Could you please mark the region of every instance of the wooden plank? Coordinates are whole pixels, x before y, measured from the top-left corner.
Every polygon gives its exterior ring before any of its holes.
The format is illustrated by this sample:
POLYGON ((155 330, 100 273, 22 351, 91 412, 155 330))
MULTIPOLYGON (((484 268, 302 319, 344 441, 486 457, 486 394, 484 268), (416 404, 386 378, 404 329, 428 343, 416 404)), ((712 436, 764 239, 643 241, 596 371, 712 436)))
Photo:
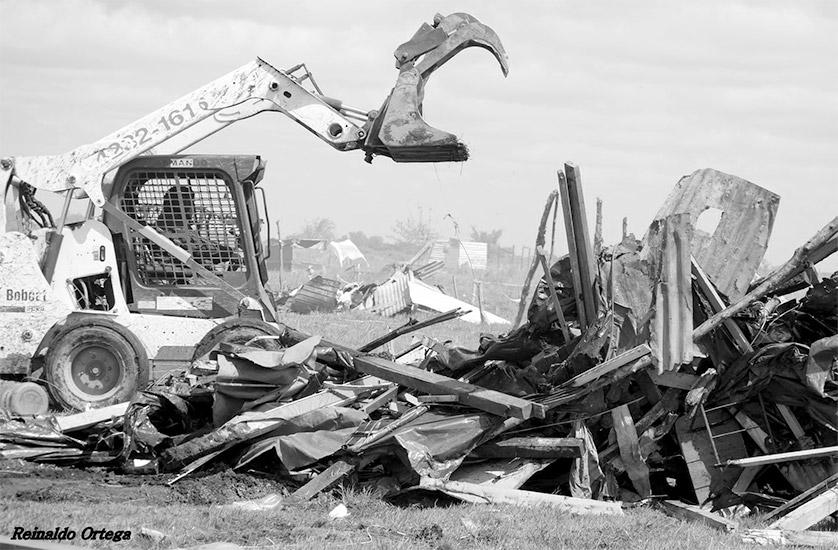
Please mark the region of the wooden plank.
POLYGON ((554 462, 554 459, 539 459, 519 458, 512 460, 505 458, 498 460, 482 461, 478 463, 461 466, 453 472, 450 479, 452 481, 512 489, 519 489, 528 479, 554 462))
POLYGON ((659 502, 664 512, 673 517, 686 520, 692 522, 702 523, 724 531, 733 531, 738 527, 738 523, 727 519, 717 514, 712 513, 697 506, 687 504, 672 500, 664 500, 659 502))
POLYGON ((466 501, 478 503, 507 504, 522 506, 553 506, 560 512, 584 515, 623 515, 620 503, 599 501, 590 499, 583 499, 552 494, 542 493, 452 481, 445 481, 422 477, 419 484, 421 488, 438 490, 466 501))
POLYGON ((787 405, 783 404, 776 404, 776 406, 784 420, 785 420, 790 429, 797 440, 801 440, 805 437, 805 433, 802 427, 799 423, 796 417, 787 405))
POLYGON ((596 261, 592 247, 587 220, 587 216, 582 188, 580 170, 577 165, 567 162, 565 166, 568 200, 572 224, 572 232, 578 261, 580 286, 575 288, 576 293, 581 294, 586 320, 585 327, 593 323, 597 316, 597 311, 593 285, 596 271, 596 261))
POLYGON ((129 402, 126 402, 65 416, 54 416, 59 429, 63 433, 84 429, 92 426, 100 422, 109 421, 114 418, 124 416, 129 406, 129 402))
MULTIPOLYGON (((704 503, 711 494, 732 486, 740 475, 739 470, 732 468, 718 469, 709 436, 701 418, 695 420, 695 426, 691 426, 692 420, 686 416, 682 416, 675 425, 681 448, 699 504, 704 503)), ((715 440, 720 459, 747 457, 747 453, 744 441, 741 433, 733 433, 715 440)), ((740 427, 725 409, 708 412, 708 416, 715 434, 734 432, 740 427)))
POLYGON ((611 411, 614 427, 616 433, 620 451, 620 455, 627 472, 637 492, 641 497, 646 498, 651 496, 651 487, 649 477, 649 469, 641 456, 637 432, 632 418, 629 411, 628 405, 622 405, 611 411))
POLYGON ((377 410, 396 398, 398 393, 398 386, 394 385, 385 391, 362 406, 362 410, 367 414, 377 410))
POLYGON ((558 322, 565 342, 570 342, 571 338, 570 331, 564 316, 560 301, 555 288, 555 284, 542 246, 536 246, 536 253, 541 263, 545 279, 557 317, 558 322))
POLYGON ((759 472, 761 468, 744 468, 739 477, 731 489, 732 492, 736 494, 746 492, 753 481, 759 472))
POLYGON ((743 412, 741 411, 736 411, 731 407, 727 408, 734 416, 737 421, 760 449, 764 453, 769 453, 766 443, 769 437, 767 433, 752 419, 743 412))
POLYGON ((582 456, 583 444, 582 439, 569 437, 561 438, 539 437, 515 437, 499 441, 492 441, 475 448, 472 454, 479 458, 557 458, 578 457, 582 456))
POLYGON ((334 462, 325 470, 316 476, 303 486, 296 490, 289 498, 294 501, 307 501, 323 491, 328 489, 338 483, 342 478, 355 470, 359 463, 359 459, 355 458, 341 459, 334 462))
POLYGON ((794 531, 775 529, 748 529, 741 533, 742 541, 749 543, 763 545, 787 545, 830 548, 838 548, 838 532, 814 531, 794 531))
POLYGON ((654 371, 649 371, 650 376, 656 385, 688 391, 693 388, 700 378, 698 375, 673 371, 666 371, 662 373, 658 373, 654 371))
POLYGON ((565 382, 561 387, 580 387, 638 359, 651 354, 651 348, 645 344, 641 344, 597 365, 565 382))
POLYGON ((574 298, 576 303, 577 315, 580 325, 583 329, 587 327, 589 323, 587 316, 586 308, 583 296, 581 292, 582 285, 581 272, 577 248, 577 244, 574 235, 574 225, 568 187, 567 178, 564 171, 558 170, 558 186, 559 188, 569 254, 569 258, 571 266, 571 276, 574 292, 574 298))
POLYGON ((448 395, 443 394, 439 395, 421 395, 417 397, 418 403, 459 403, 459 398, 455 395, 448 395))
MULTIPOLYGON (((676 410, 679 406, 678 395, 678 391, 669 388, 660 401, 653 406, 643 417, 635 423, 635 427, 638 438, 656 422, 667 414, 676 410)), ((600 461, 604 461, 617 450, 619 450, 619 445, 615 443, 598 452, 600 461)))
MULTIPOLYGON (((780 517, 789 511, 794 509, 801 504, 813 496, 818 494, 824 491, 831 486, 838 485, 838 472, 828 478, 813 486, 799 495, 777 508, 766 514, 763 519, 766 523, 780 517)), ((758 468, 750 468, 745 471, 756 471, 758 468)))
POLYGON ((749 467, 760 466, 768 464, 773 464, 813 458, 832 456, 838 456, 838 446, 832 446, 823 448, 772 454, 755 457, 728 460, 723 463, 727 467, 733 465, 743 467, 749 467))
POLYGON ((838 487, 832 487, 824 492, 801 505, 767 527, 770 529, 781 529, 795 531, 803 531, 816 524, 828 516, 838 511, 838 487))
POLYGON ((460 403, 500 416, 523 419, 534 418, 544 418, 545 411, 542 405, 523 399, 463 382, 441 375, 406 365, 401 365, 380 358, 369 356, 359 356, 354 358, 354 364, 357 370, 366 374, 370 374, 415 390, 431 394, 450 394, 457 395, 460 403))

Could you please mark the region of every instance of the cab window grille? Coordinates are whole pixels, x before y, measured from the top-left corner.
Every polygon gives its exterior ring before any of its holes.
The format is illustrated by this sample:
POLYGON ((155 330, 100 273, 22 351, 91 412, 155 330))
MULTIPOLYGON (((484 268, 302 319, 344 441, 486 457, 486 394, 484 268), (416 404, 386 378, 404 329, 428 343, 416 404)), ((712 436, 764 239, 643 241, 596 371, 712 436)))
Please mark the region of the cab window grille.
MULTIPOLYGON (((218 273, 230 271, 245 272, 241 235, 234 198, 223 174, 211 171, 136 171, 130 174, 119 208, 139 223, 153 228, 189 252, 196 261, 208 270, 218 273)), ((141 235, 133 234, 130 239, 140 282, 146 285, 201 285, 203 280, 195 275, 188 267, 164 250, 141 235)))

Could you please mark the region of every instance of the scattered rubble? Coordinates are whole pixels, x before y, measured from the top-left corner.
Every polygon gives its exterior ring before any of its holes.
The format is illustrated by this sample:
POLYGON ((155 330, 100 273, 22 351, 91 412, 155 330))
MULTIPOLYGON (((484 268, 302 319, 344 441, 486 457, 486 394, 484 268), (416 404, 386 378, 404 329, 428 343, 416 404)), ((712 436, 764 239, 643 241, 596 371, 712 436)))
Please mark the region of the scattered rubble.
MULTIPOLYGON (((700 170, 680 181, 641 240, 627 234, 618 244, 593 249, 588 231, 579 168, 568 163, 559 174, 559 192, 550 194, 536 239, 536 254, 522 294, 522 314, 505 335, 482 335, 476 351, 424 338, 397 357, 370 353, 397 336, 469 313, 462 302, 428 290, 413 270, 397 271, 386 283, 353 289, 363 296, 340 300, 326 280, 312 279, 291 300, 292 311, 346 303, 390 315, 414 303, 443 313, 430 321, 405 325, 357 350, 281 327, 280 352, 223 343, 194 364, 191 374, 162 381, 129 403, 64 417, 5 418, 0 423, 0 456, 46 462, 108 465, 128 471, 169 472, 172 485, 209 464, 228 464, 232 469, 280 472, 293 492, 236 504, 252 510, 295 505, 349 478, 392 499, 423 491, 441 492, 465 501, 556 507, 560 511, 579 514, 622 514, 622 504, 653 500, 668 514, 728 530, 738 530, 738 519, 750 513, 761 513, 767 529, 741 531, 745 542, 835 545, 835 533, 806 531, 838 510, 838 273, 822 281, 812 266, 838 249, 838 218, 833 219, 775 272, 754 281, 771 232, 780 197, 751 183, 714 170, 700 170), (570 254, 549 265, 543 252, 548 215, 558 201, 562 204, 570 254), (712 208, 723 212, 717 226, 709 233, 700 219, 712 208), (529 283, 540 266, 544 273, 530 300, 529 283)), ((494 318, 478 310, 477 322, 494 318)))

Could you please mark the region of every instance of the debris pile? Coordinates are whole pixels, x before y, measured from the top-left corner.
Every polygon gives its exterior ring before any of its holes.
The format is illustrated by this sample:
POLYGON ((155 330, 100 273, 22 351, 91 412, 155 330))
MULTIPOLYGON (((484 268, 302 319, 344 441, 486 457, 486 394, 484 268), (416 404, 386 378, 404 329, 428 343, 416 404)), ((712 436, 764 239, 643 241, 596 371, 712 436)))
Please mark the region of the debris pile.
POLYGON ((550 194, 538 234, 535 258, 523 290, 522 310, 513 330, 499 336, 483 335, 476 350, 423 338, 395 358, 370 353, 392 337, 391 333, 356 351, 282 326, 281 351, 223 344, 196 363, 188 376, 166 381, 166 390, 152 389, 126 404, 63 418, 9 419, 0 425, 0 455, 50 461, 109 462, 127 469, 173 472, 173 483, 211 463, 283 474, 291 493, 237 504, 250 509, 266 509, 308 499, 348 478, 391 499, 438 491, 464 501, 552 506, 577 514, 622 514, 622 504, 655 500, 666 513, 734 530, 740 517, 754 511, 764 515, 768 529, 744 531, 747 541, 834 541, 832 534, 798 535, 838 511, 838 273, 822 280, 812 266, 838 249, 838 218, 833 219, 786 263, 765 278, 753 280, 768 243, 780 197, 742 179, 712 170, 698 171, 680 180, 641 240, 625 232, 621 243, 603 247, 599 229, 590 240, 578 167, 568 164, 559 174, 559 192, 550 194), (551 264, 543 253, 548 213, 561 202, 570 253, 551 264), (530 300, 528 287, 539 265, 544 272, 530 300), (709 232, 702 218, 715 210, 721 215, 709 232))

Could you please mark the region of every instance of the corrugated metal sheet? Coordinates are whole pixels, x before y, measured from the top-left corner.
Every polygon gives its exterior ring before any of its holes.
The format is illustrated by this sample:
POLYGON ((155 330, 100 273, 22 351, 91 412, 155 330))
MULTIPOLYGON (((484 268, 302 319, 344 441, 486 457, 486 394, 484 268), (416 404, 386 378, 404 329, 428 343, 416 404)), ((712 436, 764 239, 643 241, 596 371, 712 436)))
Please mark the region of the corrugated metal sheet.
POLYGON ((459 265, 466 265, 470 260, 472 269, 477 270, 485 270, 487 267, 487 253, 488 247, 487 243, 481 242, 473 242, 461 241, 459 249, 459 265))
POLYGON ((372 294, 372 305, 368 306, 371 311, 387 316, 391 316, 407 309, 412 305, 408 288, 409 276, 399 270, 387 281, 378 286, 372 294))
POLYGON ((692 246, 693 256, 720 292, 733 301, 744 295, 765 253, 772 230, 780 198, 775 194, 741 178, 710 169, 703 169, 681 179, 660 209, 655 219, 660 220, 677 213, 689 213, 695 229, 692 246), (721 210, 722 214, 713 235, 702 230, 698 220, 703 213, 713 208, 721 210))
POLYGON ((289 304, 289 308, 293 311, 299 313, 308 313, 314 311, 333 311, 337 306, 337 293, 342 288, 342 284, 338 281, 332 280, 317 276, 304 284, 292 298, 289 304))
POLYGON ((487 267, 488 247, 487 243, 479 242, 459 241, 453 238, 448 240, 443 240, 433 241, 429 256, 429 262, 444 261, 446 267, 450 269, 456 269, 463 265, 468 266, 470 261, 473 270, 485 270, 487 267))

